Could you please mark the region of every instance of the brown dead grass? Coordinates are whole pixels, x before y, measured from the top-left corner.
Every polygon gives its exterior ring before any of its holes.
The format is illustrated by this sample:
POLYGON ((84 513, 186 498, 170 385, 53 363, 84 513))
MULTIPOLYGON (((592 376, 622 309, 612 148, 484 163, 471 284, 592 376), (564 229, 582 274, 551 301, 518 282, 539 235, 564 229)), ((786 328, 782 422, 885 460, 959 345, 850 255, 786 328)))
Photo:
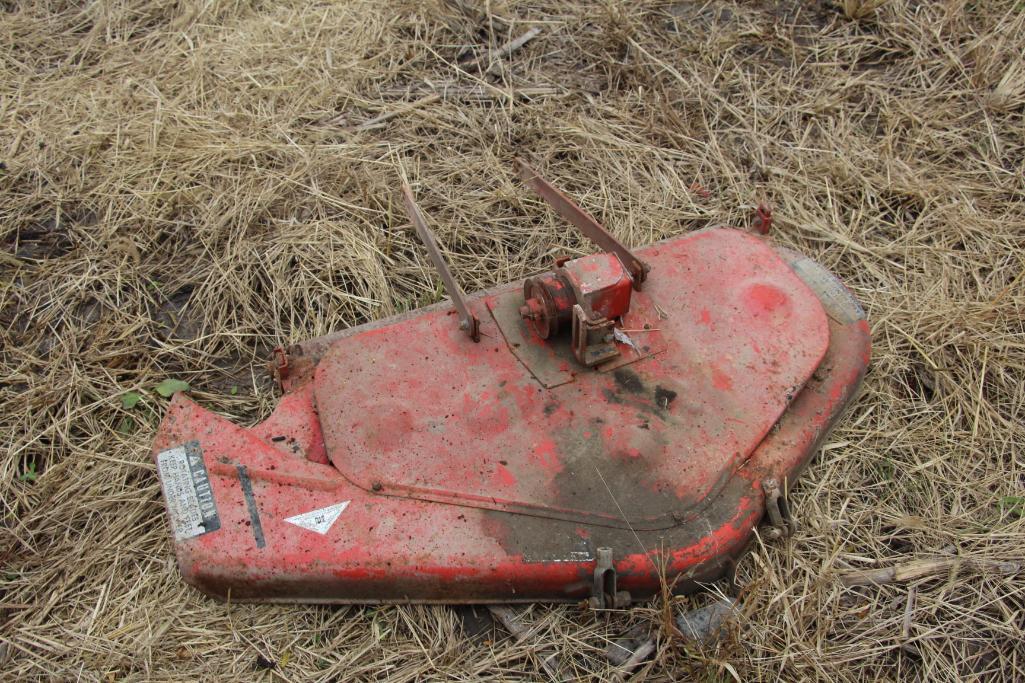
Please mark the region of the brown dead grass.
POLYGON ((776 240, 820 259, 850 286, 869 310, 876 350, 863 395, 792 494, 802 527, 794 540, 758 546, 739 570, 742 619, 719 648, 690 652, 662 628, 655 659, 637 672, 637 679, 1022 680, 1025 676, 1025 577, 1000 568, 1025 556, 1025 429, 1022 424, 1025 368, 1025 11, 1020 2, 555 2, 312 3, 7 1, 0 22, 0 236, 0 334, 2 338, 0 501, 0 668, 15 679, 391 680, 540 678, 536 652, 559 650, 570 678, 609 678, 615 673, 600 655, 608 640, 636 622, 664 623, 658 605, 606 619, 568 607, 535 606, 525 618, 535 636, 518 645, 501 631, 473 638, 450 608, 224 606, 185 587, 175 570, 149 447, 164 402, 151 388, 167 376, 186 379, 201 403, 250 424, 270 412, 276 397, 257 364, 269 348, 439 300, 439 284, 402 213, 396 182, 402 165, 467 291, 542 270, 556 253, 588 249, 519 185, 509 163, 517 153, 529 157, 629 243, 641 244, 711 224, 746 222, 750 207, 766 199, 776 206, 776 240), (952 557, 964 560, 949 569, 880 587, 843 587, 846 572, 952 557), (509 58, 459 66, 533 27, 542 34, 509 58), (141 405, 124 410, 120 397, 131 390, 145 395, 141 405), (277 664, 274 671, 256 669, 258 655, 277 664))

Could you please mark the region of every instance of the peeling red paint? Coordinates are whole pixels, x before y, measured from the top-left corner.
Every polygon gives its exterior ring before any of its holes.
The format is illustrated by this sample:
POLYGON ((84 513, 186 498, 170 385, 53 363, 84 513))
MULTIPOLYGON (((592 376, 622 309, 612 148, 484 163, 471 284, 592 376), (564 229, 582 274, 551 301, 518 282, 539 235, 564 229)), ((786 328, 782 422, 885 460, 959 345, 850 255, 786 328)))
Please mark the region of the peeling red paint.
POLYGON ((713 386, 722 391, 731 391, 733 388, 733 383, 731 377, 720 369, 714 365, 712 367, 712 376, 713 386))
POLYGON ((755 315, 773 313, 785 307, 789 302, 789 297, 776 286, 763 283, 757 283, 747 288, 745 302, 749 310, 755 315))
POLYGON ((516 477, 503 465, 499 463, 495 467, 495 472, 494 483, 504 487, 514 486, 517 482, 516 477))
POLYGON ((561 472, 563 467, 559 459, 557 447, 553 441, 549 440, 544 440, 537 445, 533 450, 532 455, 532 460, 546 470, 556 473, 561 472))

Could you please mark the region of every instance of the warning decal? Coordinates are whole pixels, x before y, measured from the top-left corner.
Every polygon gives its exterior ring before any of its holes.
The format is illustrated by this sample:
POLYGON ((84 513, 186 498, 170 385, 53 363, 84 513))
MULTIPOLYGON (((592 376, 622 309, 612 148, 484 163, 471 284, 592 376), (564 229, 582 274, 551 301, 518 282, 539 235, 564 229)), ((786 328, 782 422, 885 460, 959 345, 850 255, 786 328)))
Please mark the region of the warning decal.
POLYGON ((157 454, 158 473, 176 540, 183 540, 218 530, 220 526, 220 521, 199 442, 193 441, 157 454))
POLYGON ((322 535, 326 534, 351 501, 344 501, 333 505, 301 514, 286 518, 284 521, 309 530, 322 535))

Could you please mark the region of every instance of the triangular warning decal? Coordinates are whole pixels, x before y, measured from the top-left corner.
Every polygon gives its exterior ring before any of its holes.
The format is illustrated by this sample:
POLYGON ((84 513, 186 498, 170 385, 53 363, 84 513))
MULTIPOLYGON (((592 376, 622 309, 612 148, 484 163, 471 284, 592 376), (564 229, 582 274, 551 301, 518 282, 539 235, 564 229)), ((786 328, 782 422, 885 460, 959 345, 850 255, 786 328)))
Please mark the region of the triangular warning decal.
POLYGON ((345 501, 330 506, 286 518, 285 521, 295 525, 309 530, 322 535, 326 534, 351 501, 345 501))

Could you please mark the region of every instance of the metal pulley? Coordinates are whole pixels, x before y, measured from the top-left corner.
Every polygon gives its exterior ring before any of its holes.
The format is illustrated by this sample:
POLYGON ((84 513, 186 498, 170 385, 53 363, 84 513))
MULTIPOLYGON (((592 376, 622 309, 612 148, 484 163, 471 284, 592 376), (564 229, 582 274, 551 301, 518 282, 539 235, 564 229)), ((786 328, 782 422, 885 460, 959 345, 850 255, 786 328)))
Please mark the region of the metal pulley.
POLYGON ((573 306, 576 302, 572 288, 566 280, 556 272, 537 277, 527 278, 524 283, 524 304, 520 309, 521 316, 530 322, 534 330, 541 339, 548 339, 558 334, 561 325, 568 323, 571 319, 573 306))

